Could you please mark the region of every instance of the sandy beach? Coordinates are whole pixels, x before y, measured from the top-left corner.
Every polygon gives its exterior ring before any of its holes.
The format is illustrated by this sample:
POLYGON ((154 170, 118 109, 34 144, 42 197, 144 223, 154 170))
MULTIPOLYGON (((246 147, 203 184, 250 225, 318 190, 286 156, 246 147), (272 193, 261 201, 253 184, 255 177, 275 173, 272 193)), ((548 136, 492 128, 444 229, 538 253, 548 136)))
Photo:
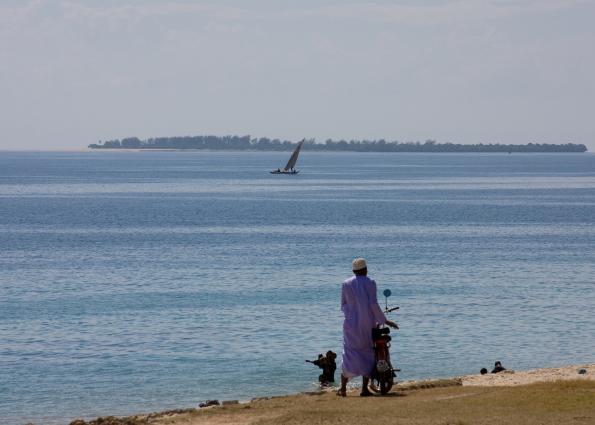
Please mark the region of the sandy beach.
POLYGON ((222 405, 203 408, 193 408, 139 415, 122 418, 105 417, 86 422, 82 420, 73 420, 70 425, 133 425, 150 424, 161 425, 278 424, 327 424, 366 423, 439 424, 559 424, 566 423, 595 424, 595 363, 519 371, 509 370, 498 374, 474 375, 422 381, 406 381, 398 384, 389 395, 361 398, 357 388, 351 390, 346 398, 337 397, 333 390, 306 392, 293 395, 259 398, 246 403, 239 403, 235 400, 223 401, 222 405))
POLYGON ((514 386, 557 381, 564 380, 595 380, 595 364, 588 364, 586 365, 574 365, 561 367, 536 369, 524 371, 506 371, 496 374, 489 373, 485 375, 470 375, 462 377, 462 386, 514 386), (584 369, 587 373, 581 374, 577 373, 580 369, 584 369))

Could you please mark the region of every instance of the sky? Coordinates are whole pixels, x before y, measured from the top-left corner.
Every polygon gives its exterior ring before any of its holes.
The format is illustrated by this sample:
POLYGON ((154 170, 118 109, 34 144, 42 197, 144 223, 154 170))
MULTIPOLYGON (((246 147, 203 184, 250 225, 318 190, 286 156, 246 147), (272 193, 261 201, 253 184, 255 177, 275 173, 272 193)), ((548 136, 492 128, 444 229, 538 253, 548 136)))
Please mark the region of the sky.
POLYGON ((433 139, 453 143, 583 143, 595 152, 595 0, 395 0, 391 1, 323 0, 214 0, 200 1, 102 0, 98 1, 54 0, 0 0, 0 149, 79 149, 97 141, 136 136, 140 138, 191 135, 247 135, 286 139, 380 139, 406 141, 433 139))

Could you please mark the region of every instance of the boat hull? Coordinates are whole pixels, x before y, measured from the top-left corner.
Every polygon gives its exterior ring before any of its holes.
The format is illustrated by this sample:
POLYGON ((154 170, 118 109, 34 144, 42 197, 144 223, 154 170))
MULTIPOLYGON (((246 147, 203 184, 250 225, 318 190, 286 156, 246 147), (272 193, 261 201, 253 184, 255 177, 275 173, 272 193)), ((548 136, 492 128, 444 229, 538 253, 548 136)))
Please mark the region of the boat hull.
POLYGON ((275 171, 270 171, 271 174, 283 174, 294 175, 299 173, 299 171, 298 170, 290 171, 281 171, 273 170, 275 171))

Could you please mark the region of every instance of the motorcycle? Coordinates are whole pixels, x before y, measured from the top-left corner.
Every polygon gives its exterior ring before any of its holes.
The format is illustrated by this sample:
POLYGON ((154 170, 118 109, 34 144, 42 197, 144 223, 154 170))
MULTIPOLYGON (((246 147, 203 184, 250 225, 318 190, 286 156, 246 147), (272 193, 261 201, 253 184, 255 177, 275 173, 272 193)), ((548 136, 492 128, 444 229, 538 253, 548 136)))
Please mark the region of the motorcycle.
MULTIPOLYGON (((378 326, 372 329, 372 337, 375 356, 375 366, 370 378, 369 388, 374 392, 384 395, 388 393, 396 382, 396 373, 401 371, 393 367, 390 357, 390 350, 391 343, 390 328, 387 326, 378 326)), ((388 308, 388 298, 391 294, 391 290, 387 289, 383 292, 386 300, 384 313, 389 313, 398 310, 399 307, 388 308)))

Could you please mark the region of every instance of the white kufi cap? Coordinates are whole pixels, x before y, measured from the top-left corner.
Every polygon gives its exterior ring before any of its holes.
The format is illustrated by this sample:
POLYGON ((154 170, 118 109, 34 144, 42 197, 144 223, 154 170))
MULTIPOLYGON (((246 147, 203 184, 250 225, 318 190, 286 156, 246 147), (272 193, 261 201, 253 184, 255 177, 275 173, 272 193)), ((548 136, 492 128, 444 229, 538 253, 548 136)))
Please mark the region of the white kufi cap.
POLYGON ((352 270, 354 271, 358 271, 367 268, 367 264, 365 259, 363 258, 357 258, 353 260, 352 265, 352 270))

